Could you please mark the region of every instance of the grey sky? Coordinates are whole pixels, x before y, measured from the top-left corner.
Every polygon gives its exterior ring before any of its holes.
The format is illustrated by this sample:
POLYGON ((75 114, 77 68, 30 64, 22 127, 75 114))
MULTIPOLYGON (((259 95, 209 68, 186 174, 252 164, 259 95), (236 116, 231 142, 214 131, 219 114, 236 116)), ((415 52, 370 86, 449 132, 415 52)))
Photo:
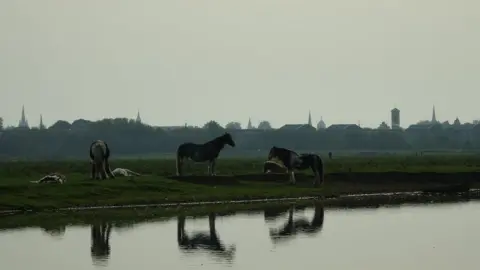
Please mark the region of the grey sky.
POLYGON ((401 125, 406 126, 421 119, 431 119, 432 105, 436 105, 437 119, 453 121, 457 115, 463 122, 478 118, 480 47, 480 2, 473 0, 342 0, 332 1, 310 0, 244 0, 240 1, 208 0, 165 1, 99 0, 68 1, 64 0, 1 0, 0 6, 0 114, 8 125, 17 125, 23 103, 31 126, 37 124, 41 112, 47 126, 59 119, 71 121, 80 118, 96 120, 105 117, 135 117, 138 107, 145 122, 154 125, 202 124, 212 119, 224 124, 231 120, 240 121, 245 127, 250 115, 255 125, 264 118, 277 127, 285 123, 306 123, 309 108, 316 123, 322 115, 326 123, 356 123, 360 120, 362 126, 377 126, 383 120, 390 124, 389 111, 395 104, 401 111, 401 125))

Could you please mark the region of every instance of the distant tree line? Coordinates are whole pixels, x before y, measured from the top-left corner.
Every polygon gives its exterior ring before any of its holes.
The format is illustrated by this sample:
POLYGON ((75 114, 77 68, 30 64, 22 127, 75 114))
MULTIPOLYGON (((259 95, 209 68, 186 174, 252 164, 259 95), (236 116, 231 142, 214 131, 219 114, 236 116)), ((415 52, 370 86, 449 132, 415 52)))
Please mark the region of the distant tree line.
POLYGON ((0 132, 0 158, 8 159, 15 158, 40 159, 88 158, 88 146, 94 139, 102 139, 108 142, 112 150, 112 155, 116 157, 123 156, 135 156, 174 153, 179 144, 189 141, 203 143, 227 131, 231 133, 238 146, 225 151, 225 155, 233 155, 238 156, 268 151, 273 145, 306 151, 324 152, 341 150, 350 151, 405 151, 444 150, 480 150, 480 125, 467 124, 455 126, 451 125, 447 127, 440 124, 426 125, 414 125, 405 130, 381 128, 377 129, 363 129, 355 125, 346 125, 340 128, 287 130, 279 129, 239 129, 237 123, 232 123, 224 128, 214 121, 209 122, 200 128, 187 126, 169 130, 161 127, 153 127, 123 118, 116 118, 93 122, 81 119, 75 121, 71 124, 66 121, 58 121, 49 128, 7 128, 0 132))

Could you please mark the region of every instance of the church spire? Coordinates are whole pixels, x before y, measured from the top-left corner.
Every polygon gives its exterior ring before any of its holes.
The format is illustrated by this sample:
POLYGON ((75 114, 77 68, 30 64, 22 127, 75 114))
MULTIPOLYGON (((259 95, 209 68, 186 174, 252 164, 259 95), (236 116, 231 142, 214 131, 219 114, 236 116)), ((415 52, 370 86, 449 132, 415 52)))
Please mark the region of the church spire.
POLYGON ((141 119, 140 114, 138 109, 137 111, 136 122, 139 123, 141 123, 141 119))
POLYGON ((251 119, 249 116, 248 126, 247 124, 247 129, 253 129, 252 122, 251 124, 251 119))
POLYGON ((22 108, 21 119, 20 119, 18 127, 23 128, 29 128, 28 123, 28 121, 26 119, 24 107, 24 105, 22 105, 22 108))
POLYGON ((432 114, 432 118, 431 122, 433 123, 437 123, 437 121, 435 111, 435 106, 433 106, 432 114))
POLYGON ((312 126, 311 112, 309 109, 308 123, 308 125, 312 126))
POLYGON ((45 129, 45 126, 43 122, 43 117, 41 113, 40 115, 40 120, 39 129, 45 129))

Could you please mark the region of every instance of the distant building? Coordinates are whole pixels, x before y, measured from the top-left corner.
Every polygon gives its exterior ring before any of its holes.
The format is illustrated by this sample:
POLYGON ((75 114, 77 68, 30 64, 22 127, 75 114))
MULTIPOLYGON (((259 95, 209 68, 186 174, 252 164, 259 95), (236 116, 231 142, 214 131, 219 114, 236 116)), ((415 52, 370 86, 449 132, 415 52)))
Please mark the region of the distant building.
POLYGON ((142 123, 142 122, 139 111, 138 109, 136 118, 135 122, 138 123, 142 123))
POLYGON ((321 119, 317 124, 317 130, 324 129, 326 129, 326 125, 324 121, 323 122, 323 117, 321 117, 321 119))
POLYGON ((452 123, 456 126, 462 125, 461 124, 461 123, 458 117, 454 120, 454 123, 452 123))
POLYGON ((249 130, 253 129, 254 129, 254 128, 251 122, 251 118, 250 117, 248 121, 247 128, 245 128, 249 130))
POLYGON ((24 106, 22 106, 22 109, 21 118, 18 125, 19 128, 29 128, 28 122, 26 118, 25 113, 24 106))
POLYGON ((393 108, 391 111, 391 125, 392 129, 399 129, 400 127, 400 110, 396 108, 393 108))
POLYGON ((312 124, 311 112, 309 110, 308 120, 307 124, 285 124, 284 126, 280 127, 280 130, 316 130, 312 124))
POLYGON ((313 127, 312 122, 311 116, 311 112, 309 109, 308 121, 308 125, 309 125, 313 127))
POLYGON ((335 131, 352 130, 362 130, 362 129, 359 125, 355 124, 333 124, 335 125, 330 125, 327 129, 327 130, 331 131, 335 131))
POLYGON ((433 124, 438 123, 437 118, 436 120, 435 106, 433 106, 432 115, 431 123, 433 124))
POLYGON ((46 128, 43 122, 43 118, 42 114, 40 114, 40 118, 39 129, 46 129, 46 128))
POLYGON ((312 125, 304 124, 287 124, 283 126, 278 130, 297 130, 295 131, 302 130, 315 130, 315 129, 312 125))
POLYGON ((186 123, 185 125, 179 126, 159 126, 159 128, 164 130, 166 131, 170 131, 175 130, 182 129, 186 127, 186 123))

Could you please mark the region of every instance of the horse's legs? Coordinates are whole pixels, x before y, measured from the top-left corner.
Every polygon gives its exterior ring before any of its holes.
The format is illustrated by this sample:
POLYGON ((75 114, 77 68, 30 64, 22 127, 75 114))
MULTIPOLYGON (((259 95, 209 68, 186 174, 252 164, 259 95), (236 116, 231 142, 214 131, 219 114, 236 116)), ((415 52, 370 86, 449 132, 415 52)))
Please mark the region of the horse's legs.
POLYGON ((183 174, 183 168, 185 159, 182 157, 177 157, 176 163, 177 175, 178 176, 182 176, 183 174))
POLYGON ((96 165, 92 160, 91 165, 91 179, 94 179, 96 175, 95 172, 96 172, 95 169, 96 165))
POLYGON ((312 167, 312 170, 314 174, 313 186, 315 187, 319 186, 320 182, 320 176, 318 170, 312 167))
POLYGON ((98 180, 102 177, 100 177, 101 173, 101 168, 100 164, 97 163, 99 162, 95 162, 95 179, 98 180))
POLYGON ((108 158, 107 157, 105 163, 107 175, 112 178, 116 178, 115 177, 111 169, 108 158))
POLYGON ((215 171, 216 159, 212 159, 214 160, 210 161, 210 172, 212 176, 216 175, 215 171))
POLYGON ((296 182, 294 171, 292 168, 289 172, 290 176, 290 180, 291 184, 295 184, 296 182))
POLYGON ((102 180, 108 179, 107 172, 105 170, 105 161, 103 161, 100 165, 99 163, 100 171, 100 176, 102 180))

